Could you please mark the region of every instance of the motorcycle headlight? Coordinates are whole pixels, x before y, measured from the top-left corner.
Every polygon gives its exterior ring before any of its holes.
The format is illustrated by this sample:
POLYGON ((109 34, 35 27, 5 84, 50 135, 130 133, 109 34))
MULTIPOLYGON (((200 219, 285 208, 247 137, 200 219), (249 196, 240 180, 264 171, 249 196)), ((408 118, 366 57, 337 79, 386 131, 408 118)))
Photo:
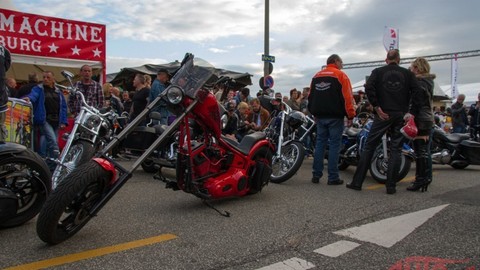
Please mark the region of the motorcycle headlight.
POLYGON ((175 105, 180 103, 183 99, 183 92, 181 88, 173 86, 173 87, 168 88, 167 93, 167 98, 168 102, 175 105))
POLYGON ((101 123, 101 119, 99 116, 92 114, 91 114, 86 117, 84 122, 83 125, 88 128, 91 129, 97 128, 100 124, 101 123))

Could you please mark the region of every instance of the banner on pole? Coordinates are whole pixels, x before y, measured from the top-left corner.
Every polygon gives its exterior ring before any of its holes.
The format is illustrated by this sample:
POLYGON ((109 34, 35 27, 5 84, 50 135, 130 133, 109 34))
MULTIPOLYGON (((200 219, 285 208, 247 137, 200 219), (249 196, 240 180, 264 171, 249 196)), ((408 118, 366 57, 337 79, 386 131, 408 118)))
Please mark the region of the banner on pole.
POLYGON ((458 94, 457 82, 458 76, 458 69, 457 54, 455 54, 451 61, 451 73, 452 71, 451 78, 451 96, 452 98, 456 98, 458 94))
POLYGON ((385 48, 387 52, 390 50, 395 49, 399 49, 399 29, 394 28, 386 26, 385 26, 383 39, 383 43, 385 48))

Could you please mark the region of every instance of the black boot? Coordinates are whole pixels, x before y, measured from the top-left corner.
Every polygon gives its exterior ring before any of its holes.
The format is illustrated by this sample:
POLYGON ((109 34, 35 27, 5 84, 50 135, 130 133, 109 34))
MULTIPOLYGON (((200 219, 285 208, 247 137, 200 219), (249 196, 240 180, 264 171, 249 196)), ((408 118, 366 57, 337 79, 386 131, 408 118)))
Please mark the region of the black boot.
POLYGON ((427 162, 428 154, 426 149, 427 143, 424 139, 418 139, 413 141, 415 153, 417 157, 416 160, 416 170, 415 181, 411 183, 411 185, 406 189, 409 191, 416 191, 421 190, 422 192, 427 190, 428 186, 430 182, 427 175, 427 162))

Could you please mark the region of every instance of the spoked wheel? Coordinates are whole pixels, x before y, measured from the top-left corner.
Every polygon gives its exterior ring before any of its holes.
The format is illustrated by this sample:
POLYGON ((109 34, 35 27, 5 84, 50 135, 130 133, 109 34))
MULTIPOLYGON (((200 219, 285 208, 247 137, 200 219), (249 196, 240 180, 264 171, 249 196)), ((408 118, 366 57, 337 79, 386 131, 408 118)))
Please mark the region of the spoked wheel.
POLYGON ((303 161, 305 154, 305 150, 302 143, 298 141, 293 141, 288 144, 282 147, 281 154, 280 156, 275 156, 272 161, 272 172, 270 181, 274 183, 281 183, 289 179, 297 172, 301 165, 303 161))
MULTIPOLYGON (((380 146, 375 152, 375 153, 370 166, 370 174, 378 183, 385 184, 387 179, 387 175, 388 163, 389 159, 384 157, 383 149, 380 146)), ((401 156, 400 168, 397 179, 397 182, 403 179, 408 173, 410 169, 411 165, 411 160, 403 154, 401 156)), ((388 153, 389 155, 389 150, 388 153)))
POLYGON ((338 168, 341 172, 342 171, 346 170, 349 166, 350 165, 347 161, 346 157, 345 156, 347 150, 345 145, 342 145, 343 149, 342 148, 339 157, 338 164, 338 168))
POLYGON ((95 149, 92 143, 84 141, 77 141, 72 144, 65 156, 64 164, 62 166, 61 164, 57 165, 52 176, 53 186, 54 190, 58 184, 70 173, 76 168, 80 165, 85 163, 93 157, 95 153, 95 149))
POLYGON ((17 201, 17 210, 15 215, 0 223, 0 227, 11 227, 20 225, 28 221, 37 215, 45 202, 48 194, 51 188, 50 182, 51 174, 45 162, 35 153, 28 149, 18 154, 0 158, 0 187, 8 189, 15 194, 17 201))
POLYGON ((111 172, 105 170, 95 161, 92 160, 81 165, 69 174, 64 179, 52 193, 48 198, 38 217, 37 224, 37 233, 41 240, 50 244, 57 244, 66 240, 76 233, 93 217, 89 211, 99 202, 106 187, 111 178, 111 172))

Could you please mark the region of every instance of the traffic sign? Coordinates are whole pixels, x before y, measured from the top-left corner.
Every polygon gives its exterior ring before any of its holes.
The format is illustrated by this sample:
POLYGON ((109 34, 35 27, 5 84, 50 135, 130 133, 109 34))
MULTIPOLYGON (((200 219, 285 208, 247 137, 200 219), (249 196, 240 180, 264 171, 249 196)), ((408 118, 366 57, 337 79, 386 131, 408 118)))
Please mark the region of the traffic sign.
POLYGON ((265 83, 264 83, 266 87, 271 88, 273 87, 274 83, 273 77, 272 76, 269 76, 265 77, 265 83))
POLYGON ((274 84, 274 81, 272 76, 267 76, 266 78, 262 77, 260 78, 259 83, 260 88, 264 90, 270 88, 272 88, 274 84))
POLYGON ((267 55, 263 55, 262 53, 262 61, 267 62, 269 62, 274 63, 275 61, 275 56, 267 55))

